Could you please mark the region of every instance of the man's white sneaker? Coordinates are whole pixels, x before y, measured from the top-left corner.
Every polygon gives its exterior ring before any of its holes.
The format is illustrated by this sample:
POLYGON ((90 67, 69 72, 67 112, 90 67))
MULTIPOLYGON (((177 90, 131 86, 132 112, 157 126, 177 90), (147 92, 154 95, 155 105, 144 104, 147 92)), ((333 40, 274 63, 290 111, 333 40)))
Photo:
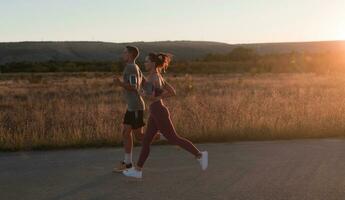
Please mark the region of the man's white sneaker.
POLYGON ((208 166, 208 152, 206 151, 201 152, 202 155, 201 158, 198 159, 199 162, 201 166, 202 170, 206 170, 208 166))
POLYGON ((142 178, 142 171, 139 171, 137 170, 133 167, 127 170, 125 170, 121 173, 124 173, 122 174, 128 177, 138 178, 142 178))

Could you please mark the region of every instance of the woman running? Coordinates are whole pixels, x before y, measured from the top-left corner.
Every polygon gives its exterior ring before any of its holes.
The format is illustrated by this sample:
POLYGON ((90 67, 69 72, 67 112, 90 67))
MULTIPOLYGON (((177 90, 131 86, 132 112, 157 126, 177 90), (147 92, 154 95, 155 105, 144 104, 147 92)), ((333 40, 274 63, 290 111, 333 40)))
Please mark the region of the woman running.
POLYGON ((145 60, 145 68, 149 73, 144 88, 144 95, 152 102, 150 106, 150 115, 148 121, 147 128, 143 139, 141 153, 136 167, 130 168, 122 172, 125 176, 137 178, 142 178, 142 169, 147 158, 150 152, 150 146, 153 139, 157 132, 160 131, 163 136, 171 143, 179 146, 194 155, 201 165, 202 170, 206 170, 208 165, 208 152, 206 151, 201 152, 188 140, 179 136, 176 132, 172 123, 168 109, 163 103, 162 99, 168 98, 176 95, 175 89, 168 83, 164 80, 160 71, 164 71, 168 68, 171 58, 168 54, 160 53, 150 53, 145 60))

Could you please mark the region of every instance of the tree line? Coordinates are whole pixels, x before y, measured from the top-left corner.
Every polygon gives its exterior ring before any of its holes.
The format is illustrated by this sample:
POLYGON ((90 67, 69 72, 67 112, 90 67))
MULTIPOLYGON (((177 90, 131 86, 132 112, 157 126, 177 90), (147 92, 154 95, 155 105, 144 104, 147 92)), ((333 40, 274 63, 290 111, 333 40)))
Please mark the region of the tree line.
MULTIPOLYGON (((232 51, 219 54, 208 54, 201 58, 195 60, 174 62, 168 70, 174 73, 249 73, 263 73, 268 72, 272 73, 291 72, 318 72, 322 73, 335 72, 345 72, 345 54, 342 52, 330 52, 316 53, 296 52, 269 54, 258 54, 255 50, 242 47, 235 47, 232 51)), ((91 62, 69 61, 48 61, 46 62, 17 62, 0 65, 0 72, 5 73, 28 72, 32 73, 37 72, 112 72, 119 73, 123 70, 124 64, 120 62, 91 62)), ((143 67, 143 61, 138 61, 139 66, 143 67)))

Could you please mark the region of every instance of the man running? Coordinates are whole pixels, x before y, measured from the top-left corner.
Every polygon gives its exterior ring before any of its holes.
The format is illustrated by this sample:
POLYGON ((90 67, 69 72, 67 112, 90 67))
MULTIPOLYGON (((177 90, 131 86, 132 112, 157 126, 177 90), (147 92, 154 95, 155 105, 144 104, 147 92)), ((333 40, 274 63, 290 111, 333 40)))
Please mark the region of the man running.
POLYGON ((136 63, 136 60, 139 56, 139 49, 134 46, 126 46, 122 54, 122 58, 126 65, 123 72, 123 81, 121 81, 119 77, 114 77, 114 83, 124 89, 124 94, 127 105, 127 110, 124 116, 122 132, 124 149, 125 153, 124 156, 124 160, 120 162, 119 166, 116 167, 112 170, 115 172, 121 172, 132 167, 132 158, 133 140, 132 131, 140 141, 143 137, 143 128, 145 125, 143 118, 143 114, 145 109, 145 105, 143 100, 138 91, 141 87, 143 81, 143 77, 142 73, 140 69, 136 63))

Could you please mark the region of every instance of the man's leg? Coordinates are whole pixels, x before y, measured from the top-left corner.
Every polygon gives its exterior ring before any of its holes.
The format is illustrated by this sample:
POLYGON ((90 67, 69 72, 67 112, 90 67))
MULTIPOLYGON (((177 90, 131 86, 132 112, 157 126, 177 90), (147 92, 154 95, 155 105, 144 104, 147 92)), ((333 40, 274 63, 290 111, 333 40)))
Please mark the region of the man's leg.
POLYGON ((132 167, 132 156, 133 140, 131 132, 132 132, 131 126, 126 124, 123 124, 122 132, 123 138, 124 157, 124 160, 120 162, 118 166, 113 169, 113 172, 122 172, 122 171, 132 167))
POLYGON ((123 125, 122 134, 123 138, 124 152, 125 152, 124 161, 126 165, 132 164, 132 156, 133 144, 132 129, 130 125, 124 124, 123 125))
POLYGON ((144 136, 144 127, 139 127, 141 128, 134 129, 133 132, 137 140, 142 141, 142 140, 144 136))

